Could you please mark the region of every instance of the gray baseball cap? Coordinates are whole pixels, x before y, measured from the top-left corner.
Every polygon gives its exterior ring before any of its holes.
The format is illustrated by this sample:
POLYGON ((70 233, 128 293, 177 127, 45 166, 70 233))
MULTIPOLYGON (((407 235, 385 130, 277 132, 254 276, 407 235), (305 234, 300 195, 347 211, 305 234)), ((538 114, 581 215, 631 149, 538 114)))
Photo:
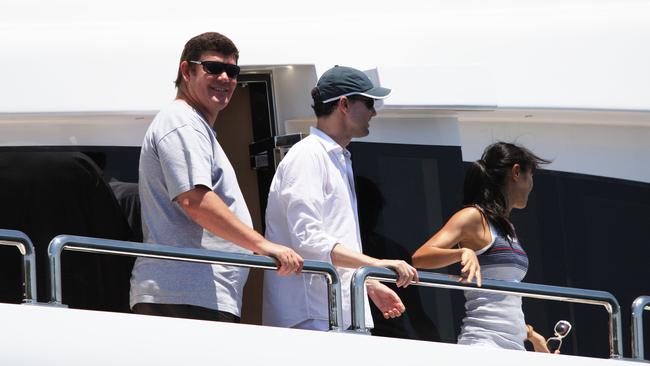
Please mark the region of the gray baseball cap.
POLYGON ((375 99, 384 99, 390 95, 391 90, 383 87, 375 87, 366 74, 359 70, 350 67, 340 66, 337 65, 324 73, 318 81, 316 86, 318 89, 323 103, 328 103, 337 100, 343 96, 360 95, 375 99))

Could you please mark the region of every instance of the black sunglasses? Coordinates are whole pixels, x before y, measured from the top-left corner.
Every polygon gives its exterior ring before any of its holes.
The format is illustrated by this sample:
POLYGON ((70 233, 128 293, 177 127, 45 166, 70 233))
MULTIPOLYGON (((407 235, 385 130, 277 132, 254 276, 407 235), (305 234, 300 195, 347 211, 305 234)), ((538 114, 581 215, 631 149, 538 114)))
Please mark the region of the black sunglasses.
POLYGON ((554 331, 555 337, 550 337, 547 341, 547 346, 550 352, 553 353, 557 350, 559 350, 562 344, 562 339, 568 335, 571 330, 572 326, 568 321, 564 320, 559 320, 554 327, 554 331))
POLYGON ((217 61, 197 61, 189 60, 190 63, 202 65, 204 71, 209 74, 218 75, 222 74, 225 71, 229 78, 234 79, 239 75, 241 70, 239 66, 234 64, 229 64, 217 61))
POLYGON ((374 108, 374 104, 375 100, 372 98, 365 97, 361 96, 348 96, 348 98, 349 100, 360 101, 370 110, 372 110, 374 108))

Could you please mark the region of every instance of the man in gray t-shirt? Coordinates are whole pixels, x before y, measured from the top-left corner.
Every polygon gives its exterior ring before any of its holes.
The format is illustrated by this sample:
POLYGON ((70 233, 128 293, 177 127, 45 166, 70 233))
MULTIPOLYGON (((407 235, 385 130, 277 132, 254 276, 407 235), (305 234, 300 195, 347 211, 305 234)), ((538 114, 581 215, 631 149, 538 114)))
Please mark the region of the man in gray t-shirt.
MULTIPOLYGON (((213 128, 218 112, 227 106, 235 89, 240 69, 237 65, 238 51, 230 39, 218 33, 209 32, 199 35, 188 41, 182 53, 176 82, 177 92, 176 100, 156 115, 144 138, 140 159, 139 193, 141 201, 144 241, 186 248, 199 248, 242 253, 254 252, 275 257, 279 265, 278 274, 300 273, 304 260, 289 248, 269 241, 253 230, 250 215, 237 182, 234 170, 216 139, 213 128)), ((139 258, 136 262, 132 273, 130 297, 131 308, 135 313, 223 321, 239 321, 243 289, 249 270, 239 267, 139 258)))

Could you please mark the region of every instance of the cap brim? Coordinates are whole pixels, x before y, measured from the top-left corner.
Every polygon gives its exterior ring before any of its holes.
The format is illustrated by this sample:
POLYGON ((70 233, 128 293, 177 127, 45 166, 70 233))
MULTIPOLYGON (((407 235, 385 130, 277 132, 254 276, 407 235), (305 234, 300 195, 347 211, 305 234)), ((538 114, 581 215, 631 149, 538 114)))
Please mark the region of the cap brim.
POLYGON ((369 98, 378 99, 383 99, 389 96, 391 92, 391 89, 380 87, 376 87, 364 92, 351 92, 341 95, 327 99, 322 101, 322 103, 328 103, 339 99, 345 96, 361 95, 369 98))
POLYGON ((388 97, 391 93, 391 89, 386 88, 382 87, 375 87, 367 91, 360 93, 356 93, 359 95, 363 95, 363 96, 375 99, 383 99, 388 97))

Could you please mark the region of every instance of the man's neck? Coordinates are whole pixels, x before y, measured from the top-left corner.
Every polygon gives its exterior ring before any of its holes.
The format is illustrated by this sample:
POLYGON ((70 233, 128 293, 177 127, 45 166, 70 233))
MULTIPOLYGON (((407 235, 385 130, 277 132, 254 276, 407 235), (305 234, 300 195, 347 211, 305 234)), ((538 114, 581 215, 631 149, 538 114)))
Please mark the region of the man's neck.
POLYGON ((350 137, 345 136, 341 133, 342 129, 340 125, 333 120, 329 120, 326 118, 319 118, 317 124, 316 128, 317 128, 328 136, 343 148, 347 147, 351 141, 350 137))
POLYGON ((177 93, 176 99, 185 102, 189 106, 194 109, 197 113, 201 115, 210 126, 213 127, 217 117, 218 113, 217 111, 211 113, 210 111, 200 108, 198 103, 193 100, 190 95, 180 88, 177 93))

